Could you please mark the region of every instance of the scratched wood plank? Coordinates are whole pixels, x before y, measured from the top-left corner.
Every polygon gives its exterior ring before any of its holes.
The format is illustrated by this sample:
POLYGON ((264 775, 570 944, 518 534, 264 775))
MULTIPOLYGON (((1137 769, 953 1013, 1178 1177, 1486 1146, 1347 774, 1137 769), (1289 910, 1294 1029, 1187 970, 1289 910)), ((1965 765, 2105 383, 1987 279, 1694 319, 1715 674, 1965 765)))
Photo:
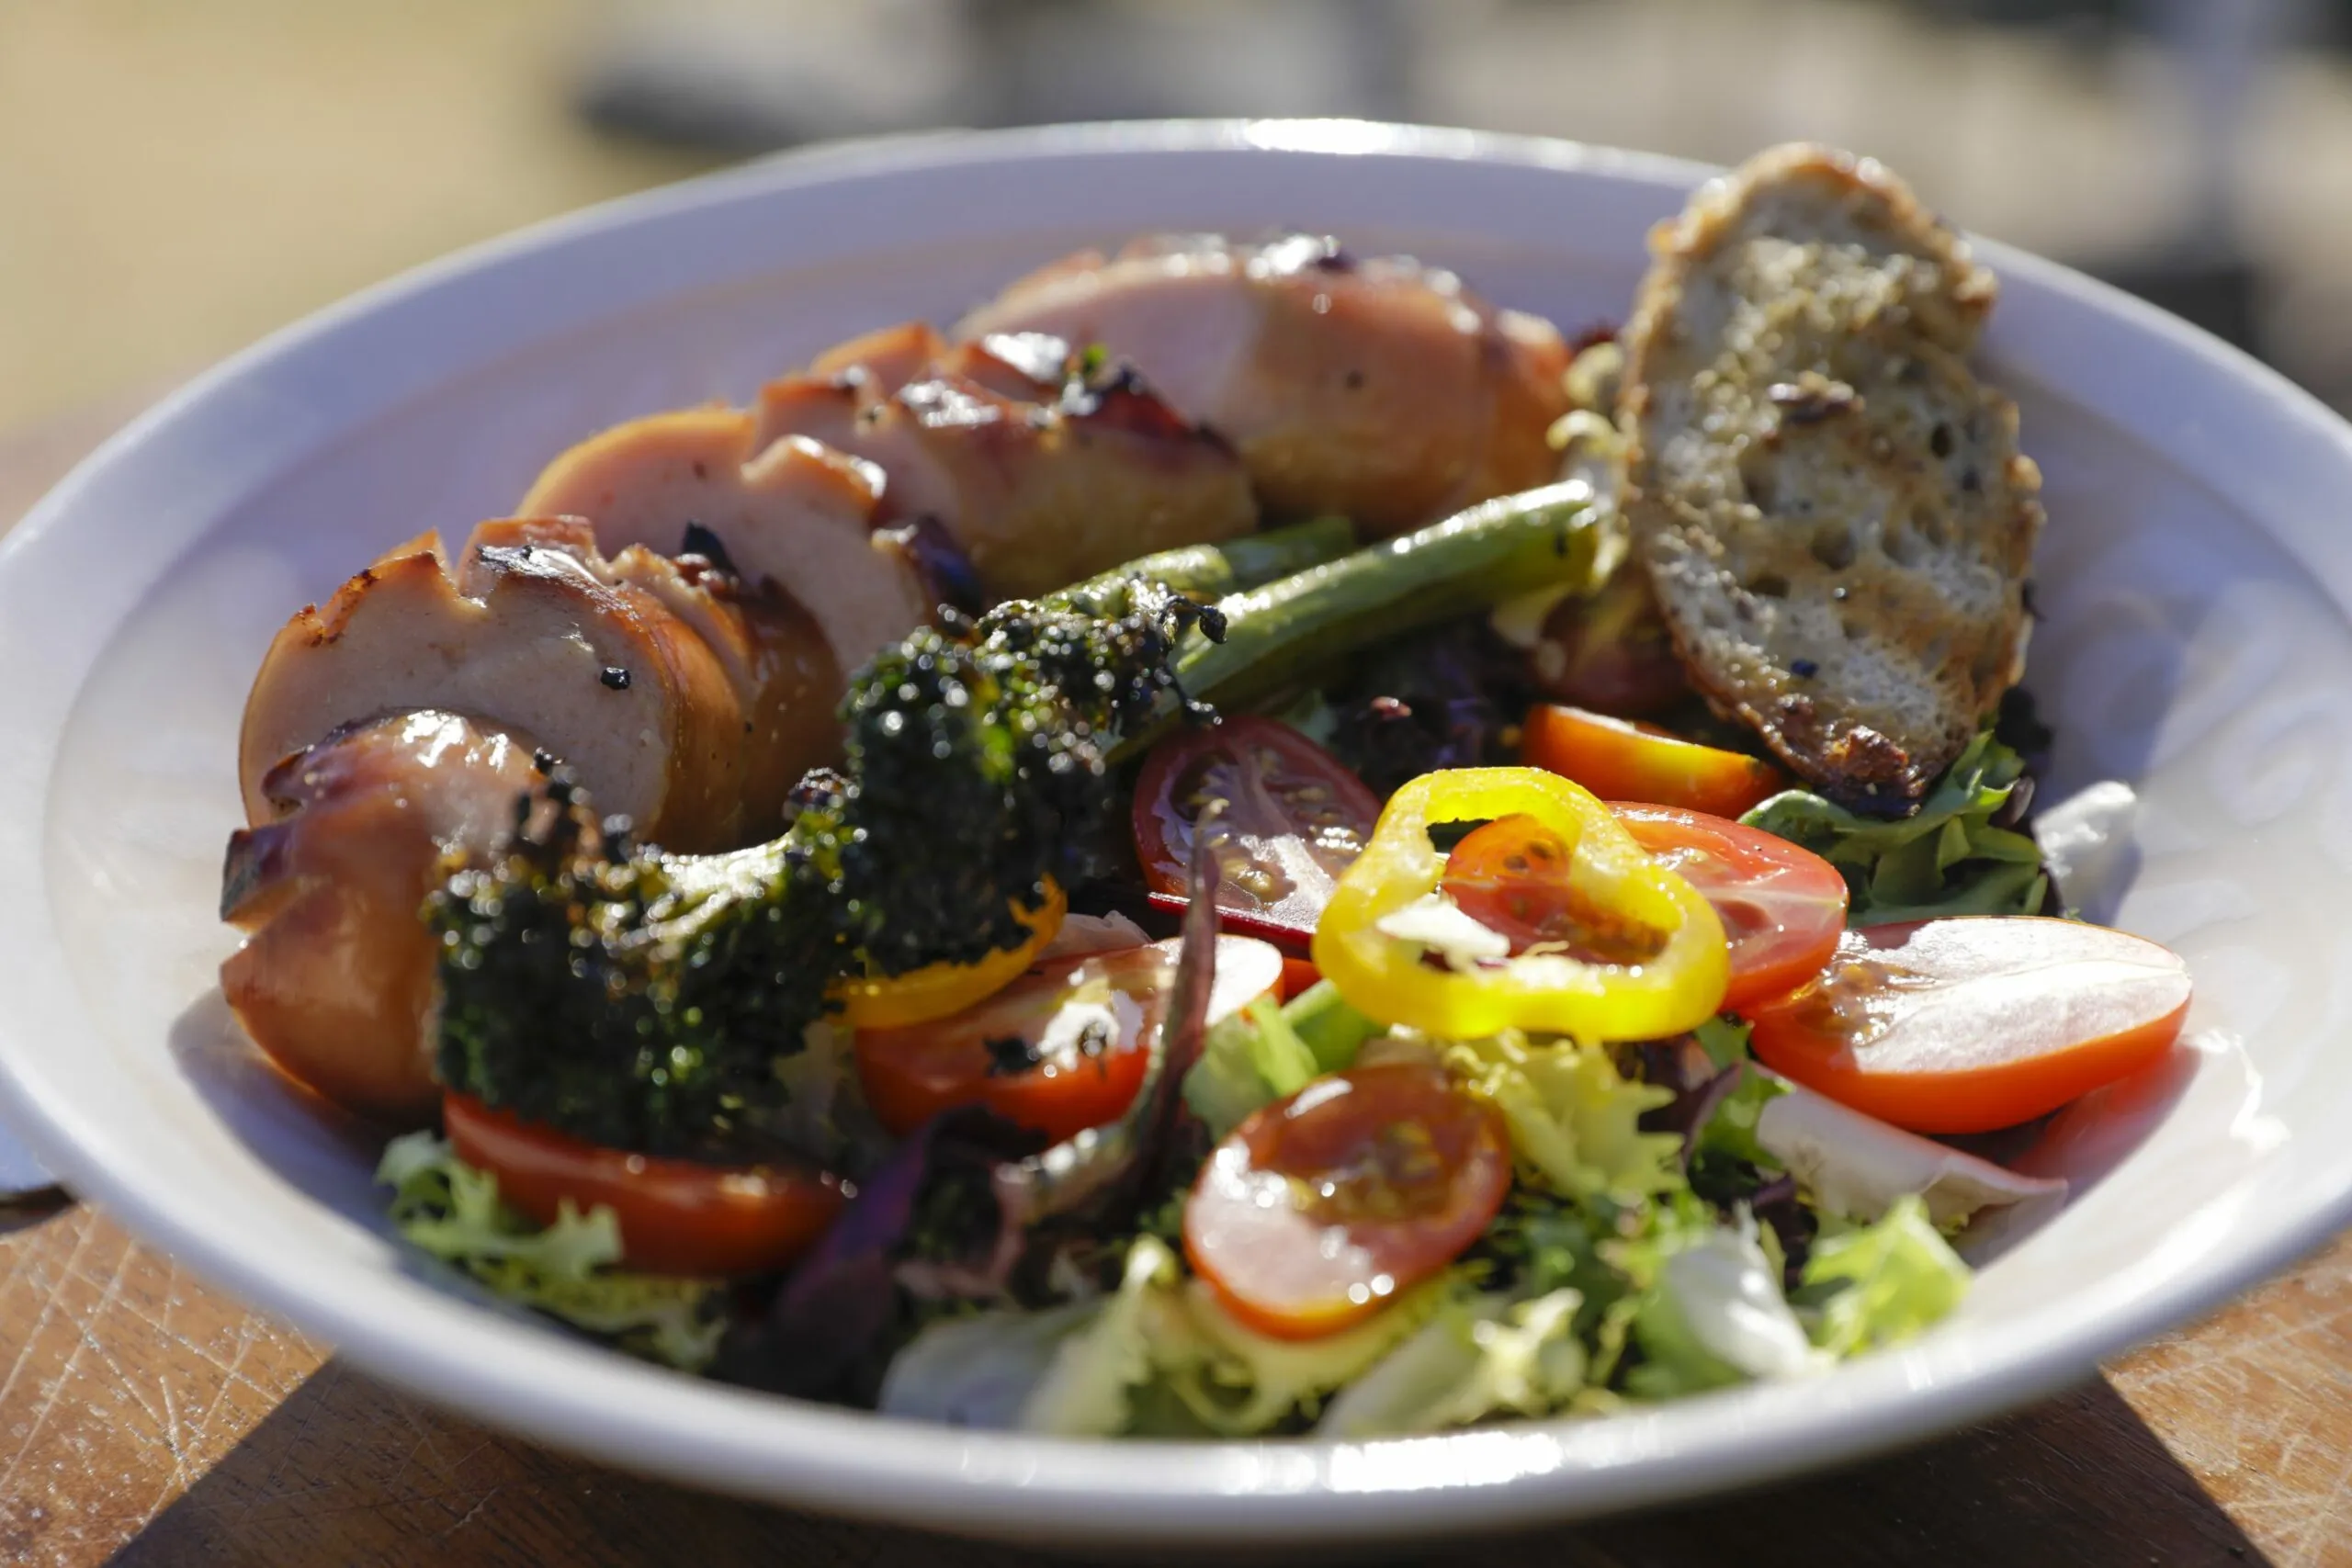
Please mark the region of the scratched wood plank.
MULTIPOLYGON (((0 1386, 0 1560, 28 1564, 492 1565, 781 1562, 823 1568, 1010 1568, 1034 1553, 836 1522, 718 1499, 605 1470, 488 1430, 397 1393, 332 1359, 325 1348, 219 1296, 90 1210, 75 1207, 0 1237, 0 1340, 9 1369, 0 1386)), ((1637 1568, 1736 1562, 1762 1568, 1849 1562, 1928 1565, 2269 1562, 2290 1568, 2352 1562, 2352 1239, 2215 1317, 2120 1362, 2107 1377, 2019 1416, 1886 1461, 1747 1497, 1415 1556, 1425 1563, 1536 1562, 1637 1568)))
MULTIPOLYGON (((1 1218, 0 1344, 0 1562, 65 1568, 96 1563, 324 1568, 434 1564, 449 1568, 756 1562, 810 1568, 1012 1568, 1036 1554, 831 1521, 718 1499, 601 1469, 498 1434, 399 1394, 332 1358, 331 1349, 216 1293, 87 1207, 1 1218)), ((2194 1328, 2157 1341, 2090 1383, 2016 1417, 1864 1467, 1734 1500, 1499 1541, 1467 1542, 1404 1560, 1429 1564, 1544 1563, 1573 1568, 1675 1568, 1736 1561, 1747 1568, 1854 1563, 1975 1568, 1982 1564, 2276 1564, 2279 1568, 2352 1568, 2352 1237, 2194 1328)), ((0 525, 132 411, 129 403, 0 437, 0 525)))
POLYGON ((2152 1427, 2165 1433, 2169 1450, 2281 1563, 2352 1562, 2352 1238, 2346 1238, 2300 1269, 2246 1296, 2193 1331, 2165 1337, 2117 1366, 2109 1376, 2114 1386, 2152 1427))

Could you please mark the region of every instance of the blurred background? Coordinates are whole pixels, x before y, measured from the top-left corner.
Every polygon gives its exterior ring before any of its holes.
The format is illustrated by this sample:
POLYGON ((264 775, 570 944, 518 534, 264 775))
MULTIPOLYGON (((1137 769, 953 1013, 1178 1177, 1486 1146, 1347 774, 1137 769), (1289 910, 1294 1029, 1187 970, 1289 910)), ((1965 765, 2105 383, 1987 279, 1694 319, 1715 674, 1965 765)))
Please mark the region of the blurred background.
POLYGON ((1362 115, 1563 135, 1729 162, 1786 137, 1818 137, 1881 155, 1956 221, 2116 278, 2259 352, 2341 408, 2352 409, 2352 0, 0 0, 0 442, 81 409, 128 410, 209 361, 357 288, 464 243, 587 203, 798 142, 919 128, 1190 114, 1362 115))

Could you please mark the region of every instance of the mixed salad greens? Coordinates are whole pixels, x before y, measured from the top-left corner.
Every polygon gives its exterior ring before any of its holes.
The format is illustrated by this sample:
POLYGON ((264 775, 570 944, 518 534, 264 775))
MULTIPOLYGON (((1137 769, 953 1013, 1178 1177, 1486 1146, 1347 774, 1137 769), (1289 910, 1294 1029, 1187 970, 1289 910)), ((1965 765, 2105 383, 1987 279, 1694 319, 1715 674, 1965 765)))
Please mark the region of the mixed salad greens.
POLYGON ((1589 487, 1573 483, 1498 503, 1364 550, 1332 521, 1142 561, 1054 595, 920 632, 852 681, 845 768, 808 781, 780 839, 723 856, 681 856, 629 842, 560 774, 524 808, 512 849, 456 874, 431 910, 442 936, 444 1128, 391 1144, 379 1172, 401 1235, 490 1292, 669 1366, 924 1419, 1063 1434, 1376 1436, 1621 1407, 1817 1369, 1916 1335, 1954 1309, 1970 1280, 1952 1241, 1980 1210, 2056 1192, 1934 1138, 2028 1122, 2167 1050, 2188 1000, 2179 961, 2137 938, 2040 917, 2054 899, 2030 829, 2026 731, 1987 728, 1907 817, 1869 818, 1797 787, 1695 709, 1667 729, 1540 700, 1510 624, 1531 600, 1645 636, 1612 575, 1621 544, 1589 487))

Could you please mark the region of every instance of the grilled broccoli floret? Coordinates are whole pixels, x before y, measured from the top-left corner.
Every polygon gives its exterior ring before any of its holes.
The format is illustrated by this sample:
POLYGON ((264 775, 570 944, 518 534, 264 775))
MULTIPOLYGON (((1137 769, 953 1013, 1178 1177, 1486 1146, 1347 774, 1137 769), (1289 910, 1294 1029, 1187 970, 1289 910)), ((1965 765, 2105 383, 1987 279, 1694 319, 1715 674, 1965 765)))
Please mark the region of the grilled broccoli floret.
POLYGON ((1175 552, 1037 603, 1009 603, 976 622, 951 615, 878 657, 854 677, 842 705, 849 774, 812 773, 797 792, 790 830, 772 842, 720 855, 679 855, 629 843, 625 821, 599 824, 584 795, 560 773, 521 806, 514 841, 494 862, 457 872, 425 908, 441 942, 437 1066, 444 1083, 486 1102, 607 1147, 684 1155, 752 1152, 786 1093, 774 1067, 823 1013, 829 981, 853 970, 894 975, 936 962, 967 962, 1024 939, 1012 907, 1034 908, 1058 858, 1111 804, 1102 753, 1119 727, 1169 702, 1170 656, 1186 630, 1217 617, 1168 585, 1205 580, 1212 586, 1337 553, 1347 530, 1323 525, 1236 550, 1175 552))
POLYGON ((548 1124, 603 1146, 689 1156, 739 1145, 779 1091, 772 1062, 799 1048, 803 1031, 822 1013, 834 922, 810 852, 797 831, 768 843, 718 856, 673 855, 628 844, 625 819, 599 825, 582 793, 560 770, 518 807, 517 830, 506 852, 488 865, 459 870, 428 902, 426 915, 442 940, 437 1068, 444 1083, 531 1122, 548 1124))
POLYGON ((1344 558, 1346 525, 1327 523, 1156 558, 1048 597, 921 630, 858 671, 840 711, 848 733, 845 773, 804 780, 788 832, 773 842, 718 856, 682 856, 628 843, 625 822, 597 823, 582 794, 559 775, 523 807, 514 844, 492 863, 458 871, 426 906, 441 945, 437 1068, 450 1088, 606 1147, 738 1158, 756 1153, 786 1095, 775 1063, 799 1048, 835 977, 970 962, 1026 939, 1020 918, 1116 803, 1108 767, 1199 699, 1259 694, 1368 643, 1547 582, 1589 581, 1597 549, 1583 495, 1540 491, 1344 558), (1212 609, 1185 594, 1229 594, 1212 609))
POLYGON ((843 705, 850 782, 842 811, 829 823, 805 812, 798 827, 815 843, 836 823, 842 940, 876 972, 892 976, 935 962, 968 963, 1024 940, 1015 908, 1035 908, 1069 847, 1084 842, 1114 801, 1104 782, 1106 751, 1118 733, 1155 712, 1174 682, 1169 667, 1180 636, 1196 623, 1219 636, 1217 614, 1155 585, 1135 583, 1114 615, 1016 602, 971 623, 920 631, 863 671, 843 705))

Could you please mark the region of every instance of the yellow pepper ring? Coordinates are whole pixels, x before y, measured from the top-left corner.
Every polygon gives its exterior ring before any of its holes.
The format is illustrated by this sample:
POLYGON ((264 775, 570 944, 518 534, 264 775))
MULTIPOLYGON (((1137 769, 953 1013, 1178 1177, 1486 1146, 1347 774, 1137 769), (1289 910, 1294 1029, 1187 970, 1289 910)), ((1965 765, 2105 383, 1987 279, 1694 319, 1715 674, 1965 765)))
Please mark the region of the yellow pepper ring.
POLYGON ((970 964, 934 964, 895 976, 869 976, 836 981, 832 994, 842 1006, 842 1016, 854 1029, 893 1029, 951 1016, 1003 988, 1030 966, 1036 955, 1058 932, 1068 910, 1063 890, 1048 879, 1044 901, 1033 909, 1013 906, 1014 916, 1028 929, 1029 937, 1018 947, 995 951, 970 964))
POLYGON ((1656 1039, 1684 1032, 1713 1016, 1722 1001, 1729 973, 1726 938, 1713 909, 1687 880, 1654 861, 1593 795, 1565 778, 1530 767, 1442 771, 1409 782, 1392 796, 1362 855, 1343 874, 1317 926, 1312 947, 1314 964, 1351 1006, 1373 1019, 1448 1039, 1479 1039, 1510 1029, 1571 1035, 1586 1042, 1656 1039), (1447 863, 1429 835, 1432 824, 1490 820, 1516 814, 1530 816, 1574 848, 1568 876, 1594 903, 1664 937, 1663 950, 1637 964, 1587 963, 1558 953, 1527 953, 1493 966, 1458 972, 1424 964, 1421 947, 1380 931, 1377 922, 1439 890, 1447 863))

